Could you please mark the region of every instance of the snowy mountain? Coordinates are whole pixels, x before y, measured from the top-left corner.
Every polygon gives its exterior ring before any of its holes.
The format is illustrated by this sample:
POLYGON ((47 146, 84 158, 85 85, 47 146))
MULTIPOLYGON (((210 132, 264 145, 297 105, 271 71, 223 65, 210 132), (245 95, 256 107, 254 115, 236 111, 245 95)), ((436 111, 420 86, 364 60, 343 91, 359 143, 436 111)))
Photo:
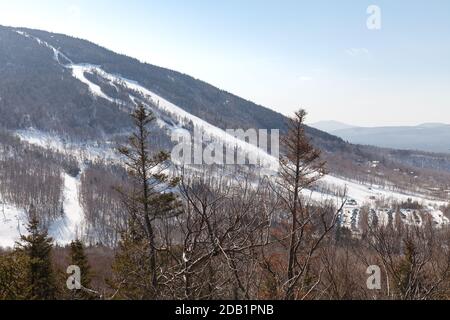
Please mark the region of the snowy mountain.
MULTIPOLYGON (((64 143, 94 142, 99 141, 110 143, 130 129, 129 111, 139 101, 151 99, 156 105, 160 101, 160 110, 153 110, 160 115, 160 123, 189 127, 195 119, 218 129, 278 129, 285 133, 285 117, 279 113, 258 105, 184 74, 140 62, 135 59, 117 54, 87 41, 49 32, 20 28, 0 27, 0 122, 0 126, 9 130, 58 136, 64 143)), ((336 156, 347 158, 355 164, 365 161, 379 160, 381 151, 385 157, 411 165, 418 166, 413 155, 400 159, 397 153, 386 150, 375 150, 346 143, 340 138, 308 126, 305 130, 315 146, 321 149, 329 162, 333 164, 336 156)), ((450 169, 450 159, 437 159, 434 155, 420 154, 420 158, 428 161, 420 161, 420 166, 429 169, 450 169)), ((161 147, 170 147, 171 142, 163 125, 158 142, 161 147)))
MULTIPOLYGON (((0 246, 12 246, 24 231, 25 211, 31 204, 36 205, 39 213, 47 215, 46 222, 50 234, 62 246, 79 237, 93 243, 114 244, 118 237, 111 223, 116 223, 123 211, 110 189, 124 175, 114 147, 130 132, 131 124, 128 114, 139 104, 143 104, 154 112, 158 120, 152 129, 154 142, 159 148, 169 149, 173 144, 170 138, 171 133, 199 129, 210 139, 257 154, 260 161, 268 166, 277 165, 277 160, 265 152, 227 133, 224 129, 279 129, 282 133, 286 131, 285 117, 281 114, 238 97, 184 74, 143 63, 131 58, 117 54, 86 41, 38 30, 0 27, 0 157, 0 204, 4 205, 3 215, 0 220, 0 246)), ((342 139, 308 126, 305 130, 315 146, 323 150, 323 157, 328 161, 330 173, 317 188, 307 192, 316 201, 339 200, 336 196, 336 189, 347 189, 347 198, 354 199, 352 213, 365 205, 373 205, 382 198, 397 201, 416 200, 433 209, 429 214, 442 224, 447 222, 437 212, 439 206, 446 204, 450 167, 450 157, 419 152, 413 154, 346 143, 342 139)), ((357 130, 344 124, 329 122, 316 125, 323 130, 357 130)))

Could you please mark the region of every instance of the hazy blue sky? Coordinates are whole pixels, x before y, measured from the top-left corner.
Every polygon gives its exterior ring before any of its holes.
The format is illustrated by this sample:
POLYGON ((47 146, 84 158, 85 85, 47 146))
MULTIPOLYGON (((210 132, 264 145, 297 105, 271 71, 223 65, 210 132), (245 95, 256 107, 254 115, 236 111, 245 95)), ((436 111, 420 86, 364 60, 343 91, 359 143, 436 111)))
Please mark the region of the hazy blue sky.
POLYGON ((0 2, 0 24, 38 28, 84 38, 150 63, 181 71, 243 97, 286 114, 300 107, 306 108, 310 114, 309 122, 332 119, 360 125, 413 124, 424 122, 450 122, 450 0, 352 0, 277 1, 261 0, 162 0, 158 1, 142 0, 113 1, 109 0, 15 0, 0 2), (369 30, 366 25, 367 7, 372 4, 378 5, 382 11, 382 29, 377 31, 369 30))

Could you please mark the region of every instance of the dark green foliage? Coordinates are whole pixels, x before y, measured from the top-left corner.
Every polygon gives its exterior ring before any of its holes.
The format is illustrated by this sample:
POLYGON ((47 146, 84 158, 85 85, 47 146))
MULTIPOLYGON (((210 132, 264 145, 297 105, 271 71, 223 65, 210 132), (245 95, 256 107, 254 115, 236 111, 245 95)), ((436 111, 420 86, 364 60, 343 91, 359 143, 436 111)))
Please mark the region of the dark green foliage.
POLYGON ((0 300, 22 300, 27 298, 26 294, 27 282, 27 266, 29 263, 28 257, 22 252, 16 251, 11 253, 0 254, 0 300))
POLYGON ((36 216, 34 209, 30 209, 28 228, 27 228, 29 235, 25 236, 22 236, 20 244, 18 248, 19 252, 23 253, 27 257, 26 276, 26 281, 27 285, 26 292, 26 298, 32 300, 51 300, 56 299, 57 293, 54 270, 53 269, 51 257, 51 253, 53 246, 53 239, 49 237, 47 231, 41 229, 40 223, 36 216))
POLYGON ((151 271, 147 253, 149 250, 148 242, 139 235, 130 227, 130 231, 122 233, 122 238, 112 267, 114 276, 110 284, 113 290, 117 292, 113 299, 140 300, 151 299, 155 297, 154 292, 154 287, 152 281, 152 271, 151 271))

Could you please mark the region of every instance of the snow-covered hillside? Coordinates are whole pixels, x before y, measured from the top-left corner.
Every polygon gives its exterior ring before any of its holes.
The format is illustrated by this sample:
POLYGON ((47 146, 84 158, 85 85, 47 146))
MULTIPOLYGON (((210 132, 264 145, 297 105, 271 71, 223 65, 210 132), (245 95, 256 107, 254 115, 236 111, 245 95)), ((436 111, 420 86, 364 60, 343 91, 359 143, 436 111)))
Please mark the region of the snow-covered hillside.
POLYGON ((87 63, 81 64, 75 64, 59 50, 38 38, 30 35, 22 31, 16 31, 21 35, 35 40, 41 45, 51 49, 53 53, 55 61, 63 67, 72 70, 72 76, 88 86, 89 89, 94 96, 119 104, 130 105, 136 104, 136 97, 131 94, 129 96, 129 101, 121 101, 113 98, 104 93, 99 85, 94 83, 87 78, 86 74, 98 76, 103 80, 113 87, 124 87, 139 96, 140 100, 147 101, 148 104, 155 105, 162 111, 169 114, 173 117, 173 122, 168 124, 160 119, 159 123, 165 124, 169 130, 177 130, 191 124, 202 132, 205 139, 218 141, 231 148, 237 148, 256 155, 260 164, 265 168, 276 171, 278 168, 278 162, 265 151, 236 137, 198 117, 191 114, 141 85, 136 81, 128 79, 119 75, 111 74, 105 71, 99 66, 87 63))
MULTIPOLYGON (((48 231, 50 236, 54 239, 55 243, 59 245, 68 245, 74 240, 83 238, 83 230, 85 218, 83 210, 79 200, 79 191, 80 181, 79 177, 73 177, 64 173, 63 210, 64 215, 59 219, 53 222, 50 226, 48 231)), ((26 214, 24 209, 20 209, 4 203, 0 199, 0 247, 7 248, 12 248, 19 239, 20 241, 20 235, 27 235, 26 226, 26 214)))
POLYGON ((14 247, 15 243, 19 240, 21 235, 26 235, 25 221, 26 222, 25 212, 22 210, 6 204, 2 202, 0 198, 0 247, 6 248, 10 248, 14 247))
POLYGON ((80 180, 79 176, 76 178, 64 173, 63 211, 64 215, 59 219, 53 223, 49 229, 49 235, 52 236, 57 244, 62 246, 70 244, 72 241, 83 238, 83 231, 85 218, 82 206, 80 204, 79 194, 80 180))
POLYGON ((14 133, 19 139, 32 145, 51 150, 64 154, 72 156, 76 158, 78 162, 82 163, 86 160, 94 162, 98 160, 106 162, 116 162, 120 160, 115 149, 116 145, 109 141, 96 141, 74 142, 68 142, 55 135, 36 130, 31 128, 26 130, 19 130, 14 133))
MULTIPOLYGON (((139 84, 138 82, 124 78, 118 75, 113 75, 104 71, 98 66, 84 64, 82 65, 68 65, 67 67, 73 69, 73 76, 88 85, 93 95, 115 102, 118 102, 104 93, 99 86, 88 80, 84 75, 85 73, 95 74, 100 76, 114 86, 123 86, 130 90, 139 94, 141 98, 154 105, 159 109, 169 114, 173 117, 173 121, 170 125, 166 125, 167 129, 178 130, 192 123, 194 127, 198 128, 204 135, 204 138, 220 142, 229 147, 234 148, 238 148, 247 152, 257 155, 258 160, 263 167, 273 170, 278 170, 278 162, 269 154, 256 146, 239 139, 223 130, 189 113, 139 84)), ((130 101, 135 103, 135 97, 130 94, 130 101)), ((160 119, 160 124, 165 122, 160 119)))
MULTIPOLYGON (((376 200, 382 200, 403 202, 408 200, 417 201, 426 205, 440 207, 448 204, 448 202, 440 199, 432 199, 427 196, 407 191, 401 192, 389 190, 378 185, 363 184, 343 178, 330 175, 327 175, 320 181, 330 187, 334 187, 346 192, 345 193, 347 198, 356 200, 359 204, 368 203, 372 203, 376 200)), ((317 199, 326 199, 330 196, 322 194, 318 194, 314 196, 317 199)))
POLYGON ((309 197, 315 201, 334 201, 338 207, 344 200, 346 202, 340 215, 340 225, 357 233, 360 231, 360 226, 361 210, 362 206, 366 206, 371 209, 369 219, 377 221, 379 225, 385 226, 391 223, 395 223, 398 218, 397 209, 393 204, 410 201, 414 202, 417 201, 424 208, 420 210, 407 210, 401 209, 399 217, 405 225, 423 226, 426 221, 431 220, 434 226, 439 228, 450 225, 450 221, 439 208, 448 205, 450 202, 439 199, 433 199, 426 196, 406 191, 402 193, 386 189, 377 185, 367 185, 346 179, 328 175, 323 178, 319 183, 337 191, 341 196, 332 195, 315 191, 305 191, 304 195, 309 197), (380 207, 377 203, 381 201, 386 203, 386 207, 380 207))
MULTIPOLYGON (((87 63, 83 64, 75 64, 59 50, 38 38, 29 35, 21 31, 16 31, 23 36, 33 39, 40 45, 50 49, 56 62, 70 72, 72 76, 87 86, 91 94, 98 99, 104 99, 115 104, 119 107, 127 106, 131 108, 139 101, 155 107, 159 125, 170 131, 181 131, 193 126, 201 130, 208 139, 221 142, 227 146, 236 147, 250 153, 256 154, 262 165, 274 172, 278 169, 279 161, 261 149, 235 137, 202 119, 187 112, 178 106, 168 101, 137 82, 115 74, 108 73, 100 66, 87 63), (124 89, 127 94, 122 96, 126 101, 113 98, 103 91, 101 86, 93 82, 94 77, 111 87, 124 89)), ((392 208, 377 208, 376 203, 381 200, 402 202, 407 200, 418 201, 428 210, 428 214, 438 226, 447 225, 450 221, 439 211, 438 207, 449 204, 445 199, 433 199, 421 194, 405 191, 401 192, 387 189, 377 185, 363 184, 340 177, 327 175, 318 183, 328 187, 304 191, 304 195, 316 201, 334 201, 339 204, 341 200, 348 200, 341 218, 341 224, 351 229, 358 228, 361 206, 366 205, 372 209, 376 218, 383 224, 388 224, 393 215, 392 208), (326 189, 337 189, 345 192, 345 199, 324 191, 326 189)), ((80 143, 67 142, 58 137, 32 129, 15 132, 20 139, 34 145, 72 155, 77 157, 81 167, 84 160, 94 161, 98 159, 115 162, 120 160, 114 150, 114 146, 108 142, 99 142, 95 141, 80 143)), ((78 193, 80 179, 64 174, 64 216, 53 224, 49 231, 58 244, 64 245, 82 235, 84 224, 84 216, 78 193)), ((20 216, 17 209, 9 208, 4 223, 0 223, 0 231, 6 230, 4 238, 0 238, 0 245, 13 244, 18 235, 17 222, 12 218, 20 216)), ((422 224, 425 218, 414 213, 404 212, 405 223, 412 224, 422 224)))

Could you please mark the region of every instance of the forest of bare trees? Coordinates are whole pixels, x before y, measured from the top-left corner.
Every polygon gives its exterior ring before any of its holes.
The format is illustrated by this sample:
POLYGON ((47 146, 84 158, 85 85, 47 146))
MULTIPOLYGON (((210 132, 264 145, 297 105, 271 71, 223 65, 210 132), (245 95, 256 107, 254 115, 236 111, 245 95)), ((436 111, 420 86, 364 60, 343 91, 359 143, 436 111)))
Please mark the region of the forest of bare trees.
MULTIPOLYGON (((132 114, 136 130, 120 150, 125 166, 110 166, 100 163, 86 163, 81 175, 80 200, 84 209, 87 223, 85 238, 66 247, 57 247, 46 231, 47 223, 61 211, 62 172, 78 173, 76 161, 29 146, 20 151, 23 157, 14 160, 7 158, 14 148, 24 148, 15 140, 6 136, 2 137, 2 158, 0 162, 1 191, 2 198, 29 209, 29 235, 22 238, 13 250, 0 252, 0 299, 197 300, 318 300, 387 299, 410 300, 449 299, 450 290, 450 240, 448 227, 435 228, 430 220, 420 227, 403 224, 401 219, 393 219, 391 223, 381 224, 371 218, 369 209, 363 209, 360 224, 361 233, 357 237, 339 224, 339 218, 346 201, 345 194, 340 194, 341 202, 317 203, 301 192, 313 186, 326 172, 327 166, 321 154, 309 141, 304 130, 305 111, 300 110, 289 122, 289 130, 283 141, 284 154, 278 178, 261 176, 244 166, 236 166, 233 170, 206 166, 170 168, 168 155, 151 145, 149 126, 154 120, 152 113, 141 106, 132 114), (72 264, 79 265, 82 270, 82 287, 73 291, 66 289, 66 267, 72 264), (380 270, 380 286, 369 286, 370 270, 380 270), (38 186, 43 184, 53 186, 43 191, 38 186), (18 188, 13 197, 7 192, 18 188), (49 282, 38 281, 44 275, 49 282)), ((399 208, 420 209, 420 204, 412 202, 398 203, 399 208)))
POLYGON ((13 137, 5 132, 0 132, 0 200, 5 203, 9 203, 22 208, 35 207, 42 223, 47 225, 62 215, 62 197, 63 183, 62 172, 74 174, 79 170, 77 162, 70 156, 61 154, 48 150, 21 143, 17 138, 13 137))

